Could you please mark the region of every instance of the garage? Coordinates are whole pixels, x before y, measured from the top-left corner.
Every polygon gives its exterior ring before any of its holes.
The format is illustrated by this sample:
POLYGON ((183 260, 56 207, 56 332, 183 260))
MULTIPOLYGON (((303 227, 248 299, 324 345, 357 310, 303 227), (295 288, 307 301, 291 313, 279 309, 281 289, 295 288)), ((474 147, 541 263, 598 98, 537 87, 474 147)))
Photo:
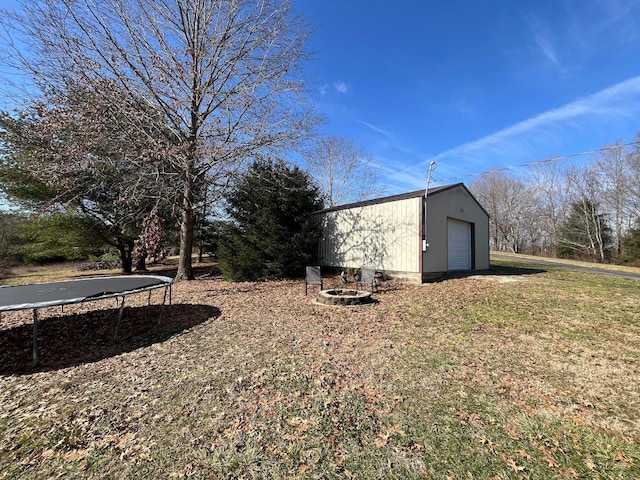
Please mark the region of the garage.
POLYGON ((448 270, 470 270, 472 267, 471 243, 472 235, 470 223, 448 218, 447 226, 448 256, 448 270))
POLYGON ((318 265, 344 269, 357 269, 368 266, 387 273, 392 276, 418 282, 425 282, 440 277, 448 271, 484 270, 489 268, 489 216, 463 183, 428 188, 428 192, 422 190, 332 207, 317 212, 313 215, 322 233, 318 243, 318 265))

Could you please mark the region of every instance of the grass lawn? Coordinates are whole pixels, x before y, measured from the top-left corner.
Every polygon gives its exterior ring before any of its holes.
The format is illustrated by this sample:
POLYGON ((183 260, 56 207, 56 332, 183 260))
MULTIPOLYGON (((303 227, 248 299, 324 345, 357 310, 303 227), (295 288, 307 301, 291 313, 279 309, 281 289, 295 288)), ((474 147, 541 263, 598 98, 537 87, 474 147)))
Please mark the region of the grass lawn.
POLYGON ((30 371, 31 312, 4 313, 0 324, 0 478, 266 478, 453 478, 457 479, 640 478, 640 282, 505 261, 496 263, 490 275, 448 279, 423 285, 391 284, 375 295, 377 304, 349 308, 315 305, 315 287, 305 298, 303 282, 229 283, 214 277, 174 285, 172 311, 160 326, 155 326, 158 304, 148 306, 145 294, 127 299, 120 344, 110 342, 116 316, 114 301, 41 311, 40 369, 30 371))

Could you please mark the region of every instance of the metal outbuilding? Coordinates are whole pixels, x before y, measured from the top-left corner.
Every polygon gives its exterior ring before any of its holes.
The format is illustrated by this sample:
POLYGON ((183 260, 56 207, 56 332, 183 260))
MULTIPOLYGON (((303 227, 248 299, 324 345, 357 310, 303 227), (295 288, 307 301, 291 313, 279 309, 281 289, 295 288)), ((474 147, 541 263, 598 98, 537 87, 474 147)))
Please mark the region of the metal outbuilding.
POLYGON ((338 206, 316 212, 315 217, 321 228, 321 237, 319 241, 319 263, 325 266, 341 268, 352 268, 373 267, 399 278, 422 282, 446 272, 455 271, 485 270, 489 268, 489 215, 462 182, 450 185, 430 188, 426 196, 423 190, 338 206))

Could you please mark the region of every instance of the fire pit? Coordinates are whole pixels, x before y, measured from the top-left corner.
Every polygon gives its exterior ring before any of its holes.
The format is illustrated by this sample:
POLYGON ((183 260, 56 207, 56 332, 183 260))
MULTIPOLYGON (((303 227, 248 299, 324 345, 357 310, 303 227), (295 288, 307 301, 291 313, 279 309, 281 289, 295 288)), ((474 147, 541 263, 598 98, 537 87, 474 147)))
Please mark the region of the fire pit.
POLYGON ((372 301, 370 292, 348 289, 333 289, 329 290, 320 291, 317 297, 317 302, 325 305, 348 306, 360 305, 369 303, 372 301))

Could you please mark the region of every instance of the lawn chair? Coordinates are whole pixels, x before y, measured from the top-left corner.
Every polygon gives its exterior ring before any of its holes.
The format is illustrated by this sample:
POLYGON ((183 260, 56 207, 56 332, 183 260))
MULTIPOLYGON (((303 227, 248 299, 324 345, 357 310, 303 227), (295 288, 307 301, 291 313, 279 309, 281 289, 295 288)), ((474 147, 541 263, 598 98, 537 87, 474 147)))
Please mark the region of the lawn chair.
POLYGON ((307 295, 307 289, 308 285, 319 285, 321 291, 323 288, 323 280, 321 274, 321 266, 306 266, 305 287, 305 295, 307 295))
POLYGON ((376 277, 376 272, 374 268, 368 268, 362 267, 360 274, 356 279, 356 288, 359 284, 364 286, 369 285, 371 289, 371 293, 373 293, 375 287, 376 291, 380 283, 376 277))

